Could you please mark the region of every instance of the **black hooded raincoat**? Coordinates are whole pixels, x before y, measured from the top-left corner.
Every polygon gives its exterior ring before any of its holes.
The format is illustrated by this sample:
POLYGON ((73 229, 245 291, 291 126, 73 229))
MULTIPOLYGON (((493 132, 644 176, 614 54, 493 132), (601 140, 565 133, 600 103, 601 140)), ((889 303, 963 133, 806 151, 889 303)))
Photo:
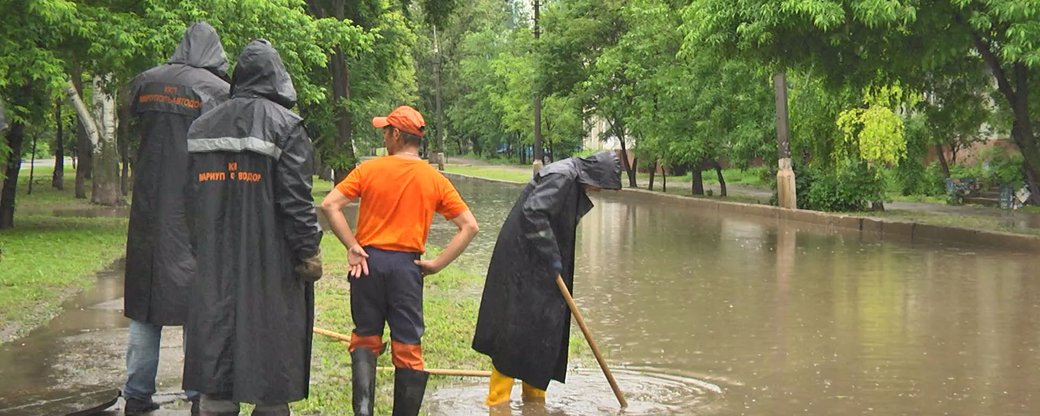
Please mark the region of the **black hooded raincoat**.
POLYGON ((506 219, 499 234, 489 267, 480 307, 473 344, 475 350, 489 356, 498 371, 544 390, 551 380, 565 382, 570 324, 570 313, 555 281, 557 273, 561 274, 569 289, 573 290, 575 239, 578 220, 593 207, 581 184, 585 184, 605 189, 621 189, 620 166, 614 153, 602 152, 587 158, 572 157, 545 166, 525 188, 506 219))
POLYGON ((233 75, 230 100, 196 120, 188 134, 188 150, 191 154, 190 178, 192 243, 199 267, 192 291, 193 301, 188 320, 184 388, 211 394, 228 394, 234 402, 278 404, 307 398, 308 390, 313 312, 313 284, 296 277, 294 266, 304 259, 317 255, 321 234, 312 197, 312 143, 304 131, 301 118, 289 110, 296 102, 296 92, 276 50, 264 41, 253 41, 242 51, 233 75))
POLYGON ((188 29, 169 62, 142 73, 131 82, 131 109, 136 118, 137 130, 140 134, 140 148, 134 167, 134 192, 129 223, 126 260, 125 297, 125 315, 132 319, 159 325, 182 325, 187 317, 187 291, 195 270, 195 261, 191 253, 185 213, 184 189, 187 177, 188 155, 186 147, 186 137, 190 124, 200 116, 228 99, 229 85, 225 80, 228 62, 216 31, 207 23, 197 23, 188 29))

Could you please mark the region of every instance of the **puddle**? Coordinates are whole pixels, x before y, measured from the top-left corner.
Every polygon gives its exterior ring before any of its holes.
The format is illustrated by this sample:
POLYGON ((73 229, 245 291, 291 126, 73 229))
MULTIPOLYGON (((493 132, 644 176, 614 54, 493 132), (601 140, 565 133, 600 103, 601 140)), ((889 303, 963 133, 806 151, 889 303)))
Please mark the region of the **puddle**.
MULTIPOLYGON (((120 389, 125 379, 125 354, 129 320, 123 316, 123 271, 121 266, 99 273, 95 286, 65 303, 62 314, 22 338, 0 345, 0 415, 64 415, 67 408, 103 404, 104 400, 91 395, 104 395, 120 389)), ((181 333, 180 328, 170 328, 163 330, 157 388, 160 392, 153 400, 173 403, 181 398, 179 385, 183 364, 181 333)), ((118 403, 113 409, 121 408, 118 403)))
POLYGON ((718 384, 693 377, 656 373, 649 369, 611 369, 629 405, 623 411, 600 369, 573 369, 568 372, 566 384, 552 382, 547 390, 547 399, 545 403, 524 403, 521 398, 521 382, 516 382, 508 406, 501 405, 490 409, 484 404, 488 389, 487 380, 468 379, 455 385, 443 386, 427 396, 424 402, 424 407, 429 415, 550 415, 554 416, 573 415, 666 415, 713 414, 719 411, 724 389, 718 384))

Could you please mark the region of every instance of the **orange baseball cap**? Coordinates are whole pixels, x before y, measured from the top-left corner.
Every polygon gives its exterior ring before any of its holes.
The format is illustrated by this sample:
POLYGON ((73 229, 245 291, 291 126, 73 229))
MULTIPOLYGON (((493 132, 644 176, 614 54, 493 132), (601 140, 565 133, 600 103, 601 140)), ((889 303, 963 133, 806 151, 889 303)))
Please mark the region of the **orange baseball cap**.
POLYGON ((374 117, 372 120, 372 125, 377 128, 382 128, 391 125, 401 130, 415 135, 420 137, 424 137, 424 132, 425 122, 422 115, 416 110, 409 106, 400 106, 392 111, 387 117, 374 117))

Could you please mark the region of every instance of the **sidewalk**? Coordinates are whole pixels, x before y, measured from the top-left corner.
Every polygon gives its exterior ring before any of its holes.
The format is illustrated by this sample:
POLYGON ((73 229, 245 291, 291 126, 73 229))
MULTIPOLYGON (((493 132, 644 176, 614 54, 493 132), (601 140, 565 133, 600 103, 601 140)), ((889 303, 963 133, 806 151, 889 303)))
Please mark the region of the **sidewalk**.
MULTIPOLYGON (((1034 208, 1022 210, 1010 210, 974 205, 953 206, 940 203, 895 201, 884 204, 886 211, 880 212, 868 211, 853 214, 861 216, 981 230, 1040 236, 1040 212, 1034 208)), ((705 191, 711 190, 712 196, 702 196, 696 197, 716 200, 767 205, 772 197, 772 190, 738 183, 727 183, 728 197, 719 197, 720 188, 718 183, 705 183, 705 191)), ((454 165, 479 167, 481 169, 492 169, 516 175, 518 178, 531 173, 530 167, 517 165, 494 165, 482 160, 453 157, 449 157, 447 162, 454 165)), ((668 194, 691 197, 691 182, 670 177, 667 182, 668 194)), ((642 174, 637 180, 638 187, 644 190, 648 189, 648 177, 642 174)), ((661 192, 661 177, 656 177, 654 191, 661 192)), ((706 172, 705 179, 715 178, 714 173, 706 172)), ((626 188, 628 181, 623 172, 622 181, 626 188)), ((479 172, 473 176, 481 176, 479 172)))

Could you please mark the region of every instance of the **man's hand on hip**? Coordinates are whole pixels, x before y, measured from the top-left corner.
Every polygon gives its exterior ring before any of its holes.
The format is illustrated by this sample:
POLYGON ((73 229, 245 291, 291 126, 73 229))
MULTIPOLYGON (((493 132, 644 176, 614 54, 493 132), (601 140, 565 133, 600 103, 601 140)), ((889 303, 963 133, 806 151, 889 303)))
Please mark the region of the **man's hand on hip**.
POLYGON ((348 276, 358 278, 369 275, 369 270, 367 262, 368 254, 360 245, 356 245, 348 249, 348 261, 349 267, 348 272, 348 276))
POLYGON ((414 263, 420 267, 421 273, 424 276, 435 274, 442 270, 445 266, 438 263, 436 259, 432 260, 415 260, 414 263))

